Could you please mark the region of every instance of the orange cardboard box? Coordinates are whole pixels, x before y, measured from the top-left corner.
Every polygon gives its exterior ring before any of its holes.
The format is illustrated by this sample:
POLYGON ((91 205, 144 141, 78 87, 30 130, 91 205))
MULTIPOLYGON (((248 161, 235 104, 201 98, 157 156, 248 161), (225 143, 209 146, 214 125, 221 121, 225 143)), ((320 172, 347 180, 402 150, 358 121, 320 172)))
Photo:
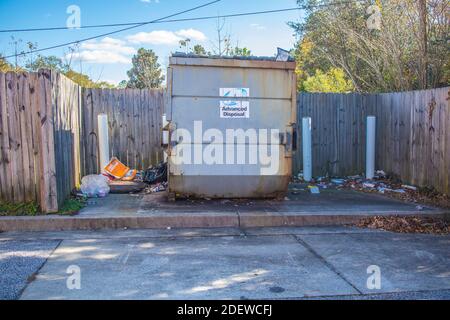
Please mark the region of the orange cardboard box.
POLYGON ((112 176, 117 179, 121 179, 131 170, 117 159, 118 158, 113 157, 110 162, 104 169, 106 172, 112 176))

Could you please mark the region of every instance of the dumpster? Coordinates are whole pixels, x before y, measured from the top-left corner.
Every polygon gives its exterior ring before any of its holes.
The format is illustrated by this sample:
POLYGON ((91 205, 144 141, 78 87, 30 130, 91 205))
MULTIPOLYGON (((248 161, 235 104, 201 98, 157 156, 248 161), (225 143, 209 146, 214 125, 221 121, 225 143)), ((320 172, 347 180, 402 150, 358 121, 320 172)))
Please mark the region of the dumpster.
POLYGON ((233 198, 279 198, 285 196, 292 173, 292 157, 296 147, 296 86, 295 61, 278 62, 273 58, 237 58, 207 57, 182 54, 174 54, 170 58, 167 76, 166 130, 170 132, 167 145, 168 165, 168 188, 170 197, 233 198))

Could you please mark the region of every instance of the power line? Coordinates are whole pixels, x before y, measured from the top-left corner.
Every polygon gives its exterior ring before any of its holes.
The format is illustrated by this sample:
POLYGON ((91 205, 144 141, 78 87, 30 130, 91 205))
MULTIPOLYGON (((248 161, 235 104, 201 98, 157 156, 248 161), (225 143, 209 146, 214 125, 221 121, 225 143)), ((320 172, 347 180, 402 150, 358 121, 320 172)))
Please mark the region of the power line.
MULTIPOLYGON (((136 26, 146 24, 154 24, 169 23, 215 19, 255 15, 275 13, 294 11, 302 10, 310 8, 318 8, 328 6, 333 6, 353 3, 366 2, 363 0, 357 1, 345 1, 333 3, 290 8, 289 8, 261 11, 242 13, 231 14, 225 15, 219 15, 198 17, 179 19, 164 20, 141 22, 118 23, 110 24, 87 25, 81 26, 76 29, 80 29, 103 28, 108 27, 131 26, 136 26)), ((72 27, 62 26, 60 27, 51 27, 35 28, 13 29, 8 29, 0 30, 0 33, 34 32, 37 31, 49 31, 66 30, 73 29, 72 27)))
MULTIPOLYGON (((3 57, 4 59, 20 56, 67 46, 107 36, 132 29, 145 25, 151 24, 179 22, 194 21, 216 19, 246 16, 265 14, 311 9, 325 7, 342 5, 356 3, 366 2, 368 0, 362 0, 344 1, 325 4, 321 4, 291 8, 241 13, 222 15, 208 16, 188 18, 178 19, 169 19, 169 18, 205 7, 221 1, 222 0, 216 0, 194 8, 190 9, 155 20, 145 22, 131 23, 118 23, 114 24, 92 25, 81 26, 80 28, 96 28, 120 26, 131 26, 129 27, 106 33, 74 41, 48 47, 11 55, 3 57)), ((54 27, 52 28, 18 29, 0 30, 0 33, 11 32, 44 31, 65 30, 70 29, 67 27, 54 27)))
MULTIPOLYGON (((236 17, 241 16, 274 13, 301 10, 301 8, 297 7, 295 8, 290 8, 274 10, 263 11, 243 13, 238 14, 220 15, 199 17, 179 19, 166 20, 162 21, 152 22, 146 22, 154 24, 153 23, 157 24, 189 21, 204 20, 222 18, 236 17)), ((0 33, 29 32, 40 31, 47 31, 68 30, 74 28, 66 27, 47 27, 43 28, 38 28, 16 29, 12 29, 0 30, 0 33)), ((77 29, 101 28, 108 27, 139 25, 145 22, 131 22, 129 23, 119 23, 109 24, 89 25, 81 26, 77 29)))
POLYGON ((121 32, 136 28, 145 25, 158 22, 176 16, 202 8, 219 2, 222 0, 215 0, 205 4, 186 10, 161 18, 154 20, 142 23, 110 32, 74 41, 48 47, 40 49, 33 50, 26 52, 18 54, 9 55, 4 57, 6 59, 18 56, 21 56, 38 52, 54 49, 80 43, 102 37, 104 37, 121 32))

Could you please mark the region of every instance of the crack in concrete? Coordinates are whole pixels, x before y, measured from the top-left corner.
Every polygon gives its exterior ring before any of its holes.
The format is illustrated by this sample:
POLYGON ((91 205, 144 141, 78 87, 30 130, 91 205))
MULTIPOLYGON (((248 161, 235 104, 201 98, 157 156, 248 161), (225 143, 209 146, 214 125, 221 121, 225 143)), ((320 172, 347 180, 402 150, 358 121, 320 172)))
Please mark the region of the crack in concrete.
POLYGON ((306 248, 309 251, 317 258, 323 263, 333 272, 337 275, 355 290, 361 295, 365 294, 360 290, 353 284, 336 268, 322 256, 318 253, 305 241, 298 236, 297 235, 293 235, 294 239, 300 244, 306 248))
POLYGON ((17 296, 17 299, 15 300, 20 300, 23 294, 26 289, 36 278, 40 271, 45 265, 50 258, 59 247, 64 240, 56 239, 52 239, 52 241, 58 241, 58 243, 57 244, 38 269, 29 276, 24 287, 21 289, 17 296))

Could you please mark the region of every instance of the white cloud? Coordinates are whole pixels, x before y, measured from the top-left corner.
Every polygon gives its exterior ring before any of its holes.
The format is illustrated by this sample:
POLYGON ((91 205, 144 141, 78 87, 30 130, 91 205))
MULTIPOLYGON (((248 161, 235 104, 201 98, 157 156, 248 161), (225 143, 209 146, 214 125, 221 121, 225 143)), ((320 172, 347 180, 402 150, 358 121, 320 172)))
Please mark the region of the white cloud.
POLYGON ((131 58, 122 55, 117 53, 107 51, 97 50, 83 50, 85 51, 76 52, 71 55, 73 60, 81 60, 88 63, 95 63, 112 64, 116 63, 127 64, 131 63, 131 58))
POLYGON ((207 39, 205 35, 205 34, 200 31, 191 28, 189 29, 183 29, 176 32, 174 33, 180 37, 184 38, 188 38, 192 40, 200 41, 204 41, 207 39))
POLYGON ((80 48, 87 50, 93 50, 110 51, 116 53, 124 54, 128 55, 133 54, 137 51, 135 48, 129 46, 125 46, 125 42, 121 40, 109 37, 105 37, 100 41, 89 41, 81 44, 80 48))
POLYGON ((114 38, 106 37, 99 41, 89 41, 81 44, 79 52, 75 52, 67 55, 69 59, 80 60, 90 63, 103 63, 112 64, 117 63, 126 64, 131 63, 131 55, 135 53, 136 49, 130 46, 126 46, 124 41, 114 38))
POLYGON ((179 41, 188 38, 195 41, 204 41, 208 38, 200 31, 190 28, 192 29, 183 29, 175 32, 171 31, 164 30, 160 30, 148 32, 140 32, 136 34, 127 37, 127 40, 135 44, 142 44, 165 45, 175 45, 179 43, 179 41))
POLYGON ((254 24, 250 24, 250 26, 252 29, 261 30, 266 30, 266 27, 257 23, 252 23, 254 24))
POLYGON ((118 63, 127 64, 131 63, 131 58, 130 56, 136 53, 136 49, 130 46, 126 46, 126 42, 115 38, 106 37, 99 41, 94 40, 85 42, 81 44, 79 52, 75 52, 67 55, 67 59, 80 60, 90 63, 106 63, 111 64, 118 63))

